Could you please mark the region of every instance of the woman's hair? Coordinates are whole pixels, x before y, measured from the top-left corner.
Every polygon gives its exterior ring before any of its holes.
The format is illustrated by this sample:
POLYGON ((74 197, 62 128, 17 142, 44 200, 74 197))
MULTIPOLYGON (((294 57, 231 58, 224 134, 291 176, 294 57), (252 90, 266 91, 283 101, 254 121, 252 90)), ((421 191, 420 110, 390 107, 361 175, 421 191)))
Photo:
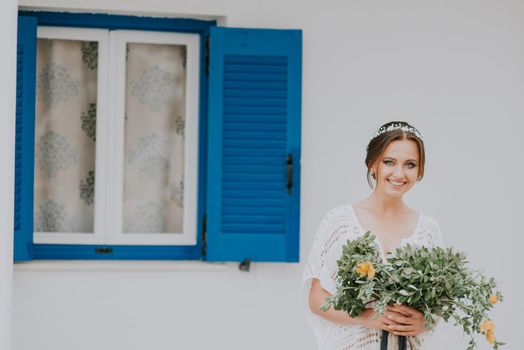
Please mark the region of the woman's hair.
POLYGON ((371 175, 371 168, 382 156, 386 148, 391 142, 401 140, 412 140, 417 146, 419 157, 418 180, 422 179, 424 174, 425 154, 424 144, 420 132, 415 128, 406 122, 402 121, 392 121, 383 125, 377 130, 367 146, 365 163, 367 167, 367 179, 371 188, 373 188, 371 178, 375 174, 371 175))

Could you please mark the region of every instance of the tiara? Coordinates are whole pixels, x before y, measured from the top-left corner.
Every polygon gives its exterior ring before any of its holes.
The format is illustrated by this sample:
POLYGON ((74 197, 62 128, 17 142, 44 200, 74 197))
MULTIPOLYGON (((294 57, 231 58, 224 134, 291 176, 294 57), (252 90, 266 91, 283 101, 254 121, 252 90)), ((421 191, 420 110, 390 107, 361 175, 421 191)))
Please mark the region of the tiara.
POLYGON ((401 123, 392 123, 386 127, 384 126, 380 127, 375 133, 372 138, 372 140, 381 135, 387 132, 398 130, 402 131, 403 132, 409 132, 413 134, 417 137, 422 140, 423 138, 419 131, 415 128, 401 123))

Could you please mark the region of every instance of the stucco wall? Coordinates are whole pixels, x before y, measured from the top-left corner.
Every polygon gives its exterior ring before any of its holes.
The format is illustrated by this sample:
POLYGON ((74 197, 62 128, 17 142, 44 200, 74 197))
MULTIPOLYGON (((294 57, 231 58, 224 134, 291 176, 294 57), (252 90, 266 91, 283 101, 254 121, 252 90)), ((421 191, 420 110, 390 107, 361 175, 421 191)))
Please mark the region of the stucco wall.
MULTIPOLYGON (((524 120, 524 4, 518 0, 510 1, 384 1, 328 0, 324 1, 272 0, 259 1, 169 0, 127 1, 105 0, 21 0, 21 6, 55 9, 219 18, 227 26, 304 29, 301 233, 301 262, 306 257, 319 221, 328 209, 342 203, 359 201, 368 194, 363 162, 365 145, 377 126, 390 119, 405 119, 417 126, 425 136, 427 151, 426 177, 407 198, 408 204, 440 220, 447 242, 468 252, 472 264, 497 277, 506 296, 506 302, 497 307, 493 315, 497 325, 497 335, 511 344, 507 349, 518 349, 519 315, 524 314, 518 256, 523 245, 521 219, 523 208, 524 187, 520 179, 524 169, 522 159, 524 120)), ((197 349, 315 349, 314 337, 303 315, 299 298, 302 264, 256 264, 250 273, 242 273, 233 265, 215 267, 192 263, 68 263, 46 264, 36 262, 14 267, 14 344, 16 350, 197 349)), ((444 327, 435 337, 432 349, 463 349, 466 342, 458 329, 444 327)))

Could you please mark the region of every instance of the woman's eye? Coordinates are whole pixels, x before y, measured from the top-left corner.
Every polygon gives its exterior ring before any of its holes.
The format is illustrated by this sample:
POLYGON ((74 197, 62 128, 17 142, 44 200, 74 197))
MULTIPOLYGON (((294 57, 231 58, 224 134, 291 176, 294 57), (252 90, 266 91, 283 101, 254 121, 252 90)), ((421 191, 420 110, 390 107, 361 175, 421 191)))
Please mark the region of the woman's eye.
POLYGON ((389 160, 385 160, 382 162, 386 165, 391 166, 395 163, 393 161, 389 160))
POLYGON ((412 169, 416 167, 416 164, 412 163, 408 163, 407 166, 409 169, 412 169))

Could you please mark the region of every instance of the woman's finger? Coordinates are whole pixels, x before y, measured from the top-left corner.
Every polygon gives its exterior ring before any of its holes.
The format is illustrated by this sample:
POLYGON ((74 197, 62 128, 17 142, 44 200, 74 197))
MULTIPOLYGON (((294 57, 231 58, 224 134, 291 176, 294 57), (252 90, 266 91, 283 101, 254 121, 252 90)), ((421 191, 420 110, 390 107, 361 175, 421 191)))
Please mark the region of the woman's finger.
POLYGON ((388 323, 393 324, 402 324, 401 319, 405 317, 401 314, 396 312, 391 311, 387 311, 381 316, 384 317, 387 321, 388 323))
POLYGON ((423 318, 423 313, 411 307, 403 305, 393 305, 387 307, 391 309, 391 310, 402 314, 405 316, 410 317, 416 317, 423 318))
POLYGON ((401 317, 405 316, 401 313, 394 311, 388 311, 390 310, 386 311, 383 315, 387 317, 390 316, 395 316, 401 317))
POLYGON ((404 316, 408 317, 412 315, 412 312, 408 309, 404 307, 401 306, 403 305, 389 305, 388 307, 387 305, 387 310, 399 313, 403 315, 404 316))
POLYGON ((386 317, 385 317, 381 319, 381 322, 384 324, 389 326, 390 325, 395 325, 393 326, 400 325, 398 326, 402 325, 396 321, 386 317))
POLYGON ((419 322, 415 319, 410 317, 406 317, 401 315, 388 315, 387 317, 388 319, 400 324, 408 325, 412 325, 417 323, 419 322))

